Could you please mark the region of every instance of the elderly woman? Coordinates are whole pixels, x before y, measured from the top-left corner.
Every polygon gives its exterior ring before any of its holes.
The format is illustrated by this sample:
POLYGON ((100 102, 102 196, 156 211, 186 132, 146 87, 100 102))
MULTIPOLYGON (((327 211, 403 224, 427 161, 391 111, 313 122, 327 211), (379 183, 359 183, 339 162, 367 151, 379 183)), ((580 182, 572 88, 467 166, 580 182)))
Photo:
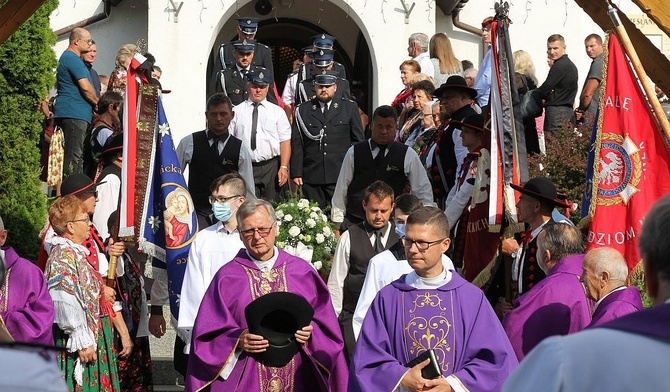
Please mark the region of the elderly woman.
POLYGON ((412 89, 412 101, 413 105, 411 110, 407 111, 406 119, 398 131, 396 137, 396 141, 403 143, 410 147, 414 146, 417 138, 422 132, 424 128, 422 120, 424 115, 422 111, 424 104, 431 102, 433 93, 436 89, 431 80, 423 80, 413 84, 412 89))
POLYGON ((58 360, 70 390, 83 391, 120 391, 115 354, 113 350, 110 317, 102 317, 111 306, 103 296, 103 288, 102 277, 87 260, 88 249, 80 244, 88 237, 90 221, 85 205, 74 194, 57 199, 49 208, 49 219, 57 235, 52 241, 53 246, 48 259, 45 272, 49 292, 54 303, 55 312, 54 339, 57 346, 66 348, 65 352, 59 353, 58 360))
POLYGON ((413 76, 421 72, 421 67, 416 60, 407 60, 402 62, 399 68, 400 72, 401 80, 404 86, 403 90, 395 98, 391 105, 399 115, 405 106, 411 99, 411 83, 413 76))
POLYGON ((126 44, 121 46, 116 55, 115 60, 115 70, 111 73, 108 84, 108 90, 113 91, 122 95, 125 96, 127 76, 127 70, 133 57, 134 57, 137 52, 137 46, 133 44, 126 44))

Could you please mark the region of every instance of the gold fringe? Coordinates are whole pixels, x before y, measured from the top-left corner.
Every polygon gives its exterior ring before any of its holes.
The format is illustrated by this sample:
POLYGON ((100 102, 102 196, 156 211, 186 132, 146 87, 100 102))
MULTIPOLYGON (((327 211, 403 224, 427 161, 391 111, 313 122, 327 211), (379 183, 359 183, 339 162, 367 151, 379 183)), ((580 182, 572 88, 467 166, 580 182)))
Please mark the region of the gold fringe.
POLYGON ((636 285, 636 282, 640 281, 644 281, 644 267, 642 261, 640 260, 629 274, 627 278, 626 283, 627 286, 636 285))

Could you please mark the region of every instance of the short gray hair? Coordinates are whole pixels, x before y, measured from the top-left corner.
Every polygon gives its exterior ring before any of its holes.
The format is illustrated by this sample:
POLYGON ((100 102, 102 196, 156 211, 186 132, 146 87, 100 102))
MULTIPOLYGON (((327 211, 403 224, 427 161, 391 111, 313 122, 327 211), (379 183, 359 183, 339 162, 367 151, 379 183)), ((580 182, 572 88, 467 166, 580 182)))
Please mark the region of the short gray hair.
POLYGON ((551 259, 556 262, 570 256, 584 253, 584 248, 582 235, 578 228, 568 224, 551 222, 544 226, 537 239, 538 246, 545 250, 549 250, 551 254, 551 259))
POLYGON ((267 211, 271 225, 275 223, 276 219, 275 211, 272 205, 268 202, 264 200, 260 199, 246 200, 238 209, 236 214, 236 218, 239 226, 241 226, 243 220, 247 218, 255 213, 262 207, 267 211))
POLYGON ((412 43, 416 43, 423 52, 427 52, 429 48, 429 38, 426 34, 422 33, 414 33, 409 37, 409 41, 412 43))
POLYGON ((607 271, 611 280, 618 281, 626 281, 628 274, 628 268, 625 260, 622 254, 617 249, 606 247, 590 250, 586 255, 589 265, 592 267, 594 275, 601 276, 603 272, 607 271))
POLYGON ((670 195, 666 195, 656 203, 648 213, 643 223, 638 245, 641 257, 657 271, 661 280, 670 281, 670 241, 667 240, 667 236, 670 231, 670 195))

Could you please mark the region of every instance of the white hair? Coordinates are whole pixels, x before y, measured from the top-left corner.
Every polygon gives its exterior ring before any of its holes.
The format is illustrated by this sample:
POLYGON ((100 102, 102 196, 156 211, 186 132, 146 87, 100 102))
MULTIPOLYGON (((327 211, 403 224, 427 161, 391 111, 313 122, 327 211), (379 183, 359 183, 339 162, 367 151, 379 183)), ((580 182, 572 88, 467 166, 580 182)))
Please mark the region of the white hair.
POLYGON ((594 275, 601 276, 604 271, 609 272, 610 280, 619 281, 626 281, 628 274, 628 268, 625 260, 619 251, 613 248, 604 247, 591 250, 587 253, 587 257, 592 258, 591 264, 592 266, 594 275))

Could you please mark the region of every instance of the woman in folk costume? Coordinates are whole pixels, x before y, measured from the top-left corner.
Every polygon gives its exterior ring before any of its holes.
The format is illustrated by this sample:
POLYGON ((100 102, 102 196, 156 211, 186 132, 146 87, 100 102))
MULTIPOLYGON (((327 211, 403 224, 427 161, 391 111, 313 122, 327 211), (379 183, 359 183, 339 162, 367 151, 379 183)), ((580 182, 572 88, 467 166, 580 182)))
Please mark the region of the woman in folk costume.
POLYGON ((70 390, 79 391, 119 391, 118 373, 116 363, 116 356, 113 349, 110 317, 114 316, 112 305, 104 296, 102 277, 86 258, 90 250, 80 244, 88 237, 90 221, 85 205, 74 195, 58 198, 49 209, 49 219, 57 235, 52 241, 52 247, 45 270, 49 292, 53 300, 55 310, 54 333, 55 344, 67 350, 58 354, 58 360, 70 390))

